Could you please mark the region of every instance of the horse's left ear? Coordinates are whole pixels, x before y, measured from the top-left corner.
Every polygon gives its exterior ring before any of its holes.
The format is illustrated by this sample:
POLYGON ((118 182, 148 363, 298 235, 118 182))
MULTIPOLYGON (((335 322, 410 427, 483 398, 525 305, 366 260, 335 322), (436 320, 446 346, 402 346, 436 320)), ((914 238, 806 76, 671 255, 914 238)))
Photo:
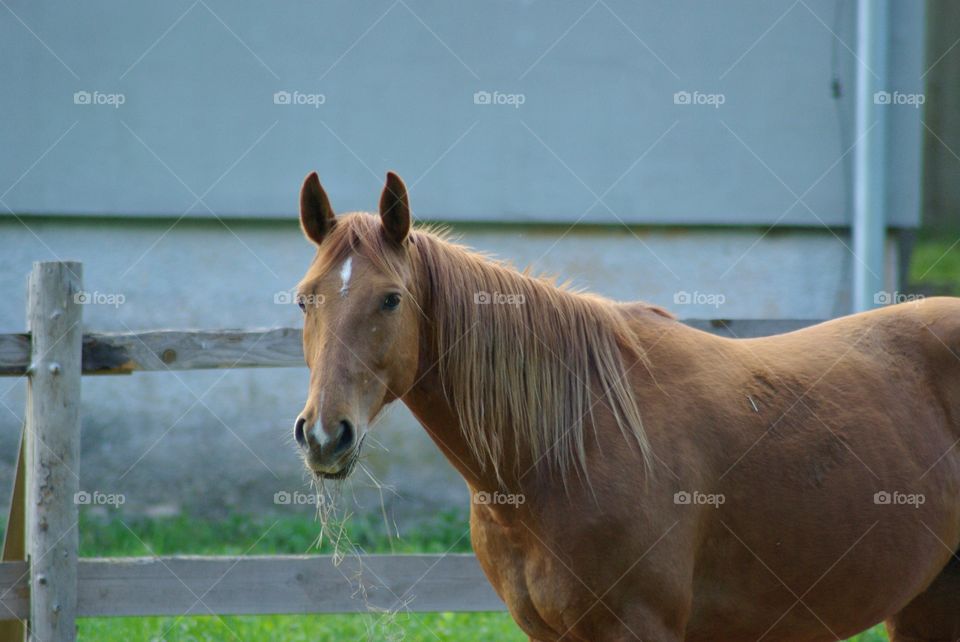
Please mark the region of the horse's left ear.
POLYGON ((411 216, 407 191, 405 184, 399 176, 392 172, 388 172, 385 186, 382 193, 379 207, 382 225, 388 238, 397 245, 401 245, 409 233, 411 216))
POLYGON ((320 183, 318 174, 314 171, 307 175, 302 186, 300 196, 300 217, 301 227, 306 237, 315 244, 319 246, 327 234, 335 225, 336 219, 328 198, 320 183))

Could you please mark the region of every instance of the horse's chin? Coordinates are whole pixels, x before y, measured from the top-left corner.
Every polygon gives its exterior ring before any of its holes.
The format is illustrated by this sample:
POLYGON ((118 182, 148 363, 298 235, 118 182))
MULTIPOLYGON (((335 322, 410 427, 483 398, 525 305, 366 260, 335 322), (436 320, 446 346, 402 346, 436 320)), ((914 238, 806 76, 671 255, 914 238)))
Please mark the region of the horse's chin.
POLYGON ((336 472, 320 471, 313 470, 314 476, 319 480, 326 480, 341 481, 347 479, 353 472, 359 460, 359 454, 358 452, 353 456, 336 472))
POLYGON ((352 466, 348 466, 335 473, 315 472, 315 476, 319 479, 326 480, 345 480, 352 472, 352 466))
POLYGON ((310 469, 317 480, 332 480, 339 481, 344 480, 350 476, 359 463, 361 453, 366 434, 364 434, 357 445, 347 457, 340 469, 335 472, 331 472, 323 470, 318 470, 312 467, 309 459, 305 460, 308 469, 310 469))

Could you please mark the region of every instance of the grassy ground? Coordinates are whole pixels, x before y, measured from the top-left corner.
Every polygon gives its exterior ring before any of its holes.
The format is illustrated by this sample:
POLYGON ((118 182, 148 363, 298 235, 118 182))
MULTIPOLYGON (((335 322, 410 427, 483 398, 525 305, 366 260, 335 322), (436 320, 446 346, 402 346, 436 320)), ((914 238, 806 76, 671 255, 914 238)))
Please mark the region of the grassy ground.
POLYGON ((909 276, 911 289, 927 293, 960 296, 960 229, 954 232, 928 233, 921 233, 914 249, 912 257, 909 276))
MULTIPOLYGON (((118 618, 92 618, 79 621, 79 639, 101 642, 149 640, 190 641, 238 640, 341 641, 351 640, 458 641, 523 641, 527 640, 506 613, 372 614, 357 615, 188 617, 118 618)), ((152 520, 129 520, 115 515, 109 519, 83 518, 81 525, 81 556, 139 556, 181 554, 298 554, 317 551, 314 545, 318 530, 317 523, 306 517, 255 519, 236 516, 226 521, 208 522, 184 518, 152 520)), ((376 516, 351 518, 347 524, 347 539, 364 552, 468 552, 470 548, 465 513, 445 512, 434 516, 415 531, 388 539, 383 523, 376 516)), ((858 642, 881 642, 887 639, 879 628, 854 639, 858 642)), ((325 542, 319 551, 331 552, 331 543, 325 542)))

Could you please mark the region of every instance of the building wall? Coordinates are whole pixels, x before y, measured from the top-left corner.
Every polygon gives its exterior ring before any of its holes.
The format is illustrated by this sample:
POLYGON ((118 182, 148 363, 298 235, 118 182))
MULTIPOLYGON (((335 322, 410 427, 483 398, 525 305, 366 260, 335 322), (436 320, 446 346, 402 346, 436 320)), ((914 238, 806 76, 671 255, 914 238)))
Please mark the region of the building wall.
MULTIPOLYGON (((856 2, 849 0, 735 0, 612 0, 585 6, 580 0, 495 1, 464 4, 439 0, 327 2, 290 1, 261 5, 223 1, 140 3, 88 0, 82 3, 9 0, 19 19, 0 20, 0 84, 0 150, 0 184, 2 199, 16 213, 289 217, 297 180, 317 168, 341 210, 364 208, 388 168, 397 170, 411 183, 422 218, 464 221, 796 225, 816 227, 849 225, 856 2), (275 104, 275 93, 286 93, 305 104, 275 104)), ((886 108, 889 222, 900 228, 917 224, 920 109, 893 100, 886 108)), ((922 90, 923 2, 891 2, 889 72, 881 83, 891 94, 911 96, 922 90)))

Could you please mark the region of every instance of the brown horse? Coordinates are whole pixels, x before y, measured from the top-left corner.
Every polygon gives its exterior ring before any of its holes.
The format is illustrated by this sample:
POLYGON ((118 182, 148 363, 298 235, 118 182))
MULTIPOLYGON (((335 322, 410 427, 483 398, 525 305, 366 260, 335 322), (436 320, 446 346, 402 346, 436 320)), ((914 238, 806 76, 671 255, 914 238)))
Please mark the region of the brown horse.
POLYGON ((321 478, 344 478, 354 468, 370 421, 392 400, 405 402, 471 489, 471 540, 481 566, 521 629, 535 640, 751 641, 843 639, 885 619, 893 640, 957 640, 960 635, 960 326, 960 300, 941 298, 879 309, 780 336, 734 341, 691 329, 658 308, 640 303, 623 304, 557 287, 452 243, 439 233, 411 228, 407 190, 397 175, 388 174, 378 216, 356 213, 335 217, 315 172, 303 184, 300 204, 302 229, 319 250, 298 290, 305 313, 304 350, 310 370, 310 395, 294 431, 308 467, 321 478))

